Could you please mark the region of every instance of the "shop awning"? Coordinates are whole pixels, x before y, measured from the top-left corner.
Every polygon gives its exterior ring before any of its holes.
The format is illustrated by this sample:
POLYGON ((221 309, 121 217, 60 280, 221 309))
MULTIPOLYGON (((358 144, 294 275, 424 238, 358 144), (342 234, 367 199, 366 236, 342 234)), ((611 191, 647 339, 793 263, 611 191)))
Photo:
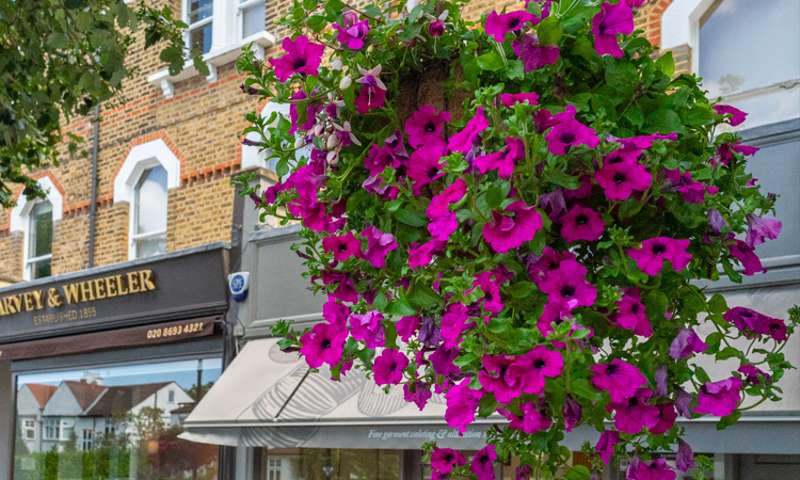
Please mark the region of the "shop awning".
POLYGON ((309 368, 298 355, 281 352, 275 338, 250 340, 220 378, 185 421, 182 438, 199 442, 233 446, 264 446, 274 448, 332 448, 338 446, 357 448, 417 449, 424 442, 435 440, 440 444, 465 449, 478 449, 484 444, 485 433, 491 422, 479 423, 462 436, 447 427, 443 420, 445 406, 444 397, 434 396, 421 413, 415 405, 404 402, 402 389, 394 387, 385 392, 359 370, 352 370, 338 382, 331 381, 329 371, 325 368, 306 377, 309 368))
MULTIPOLYGON (((275 338, 250 340, 185 421, 182 438, 197 442, 233 446, 280 448, 331 448, 418 449, 422 443, 435 440, 438 445, 472 451, 483 446, 486 432, 492 421, 479 421, 461 437, 443 422, 445 403, 442 397, 435 395, 421 413, 414 405, 404 402, 401 388, 392 388, 386 393, 357 370, 352 370, 338 382, 330 381, 327 368, 307 376, 308 367, 298 355, 282 353, 275 338)), ((800 413, 786 412, 779 415, 746 415, 738 424, 718 432, 713 418, 681 422, 686 430, 685 437, 697 452, 800 454, 800 413)), ((595 443, 599 434, 582 425, 566 436, 564 444, 575 451, 585 442, 595 443)))

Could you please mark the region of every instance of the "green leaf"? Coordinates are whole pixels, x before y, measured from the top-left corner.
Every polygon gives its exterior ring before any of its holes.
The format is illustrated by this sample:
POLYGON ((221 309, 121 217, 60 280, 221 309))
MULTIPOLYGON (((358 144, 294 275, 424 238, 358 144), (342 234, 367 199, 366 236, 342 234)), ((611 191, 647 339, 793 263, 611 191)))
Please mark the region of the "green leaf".
POLYGON ((570 391, 577 397, 593 402, 598 400, 602 394, 592 387, 588 379, 584 378, 575 378, 570 385, 570 391))
POLYGON ((651 321, 657 322, 661 319, 664 319, 664 315, 668 304, 668 297, 660 290, 653 290, 644 297, 644 302, 647 308, 647 313, 651 321))
POLYGON ((502 59, 496 51, 492 50, 485 53, 481 55, 477 58, 477 63, 481 70, 493 71, 494 72, 502 70, 504 68, 504 64, 502 59))
POLYGON ((717 430, 723 430, 728 427, 738 422, 741 416, 741 411, 737 410, 732 414, 722 418, 720 420, 716 425, 717 430))
POLYGON ((326 17, 321 15, 313 15, 309 17, 307 23, 308 27, 313 31, 317 33, 321 32, 326 26, 327 26, 328 22, 326 17))
POLYGON ((425 216, 421 213, 403 208, 401 208, 394 212, 395 218, 402 223, 414 227, 421 227, 427 225, 427 220, 425 216))
POLYGON ((655 65, 657 69, 669 77, 673 77, 675 70, 675 65, 672 53, 671 51, 668 51, 656 60, 655 65))
POLYGON ((728 308, 727 302, 723 296, 718 293, 714 293, 708 301, 707 304, 710 312, 715 313, 719 313, 721 314, 727 312, 728 308))
POLYGON ((553 45, 558 44, 562 34, 562 27, 557 16, 549 16, 539 24, 537 28, 537 31, 540 44, 545 45, 553 45))
POLYGON ((495 412, 497 408, 497 402, 493 394, 487 394, 482 397, 480 401, 478 412, 478 416, 483 417, 487 417, 495 412))
POLYGON ((439 294, 434 291, 430 286, 418 283, 413 285, 408 294, 408 299, 412 305, 422 308, 433 308, 439 306, 441 302, 441 298, 439 294))
POLYGON ((566 480, 590 480, 591 473, 587 467, 583 465, 575 465, 567 472, 563 478, 566 480))
POLYGON ((386 312, 390 315, 397 317, 402 317, 415 315, 417 312, 417 310, 413 308, 407 299, 401 294, 397 299, 393 300, 387 307, 386 312))
POLYGON ((719 351, 715 356, 716 360, 723 361, 731 358, 740 357, 742 353, 737 349, 731 346, 728 346, 719 351))
POLYGON ((675 111, 667 109, 659 109, 649 115, 647 119, 649 128, 656 132, 665 134, 673 132, 683 133, 685 130, 682 122, 679 116, 675 111))

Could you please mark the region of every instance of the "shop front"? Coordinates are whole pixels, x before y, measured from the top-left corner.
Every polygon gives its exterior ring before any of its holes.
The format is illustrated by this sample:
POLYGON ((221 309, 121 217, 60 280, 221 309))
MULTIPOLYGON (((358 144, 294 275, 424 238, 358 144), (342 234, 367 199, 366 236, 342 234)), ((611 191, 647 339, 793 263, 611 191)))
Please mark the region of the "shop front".
POLYGON ((223 372, 223 326, 228 308, 226 285, 228 250, 221 245, 178 252, 157 258, 104 267, 0 288, 0 432, 0 477, 18 480, 100 478, 143 479, 214 479, 219 478, 221 450, 217 445, 193 443, 180 438, 185 420, 223 372))

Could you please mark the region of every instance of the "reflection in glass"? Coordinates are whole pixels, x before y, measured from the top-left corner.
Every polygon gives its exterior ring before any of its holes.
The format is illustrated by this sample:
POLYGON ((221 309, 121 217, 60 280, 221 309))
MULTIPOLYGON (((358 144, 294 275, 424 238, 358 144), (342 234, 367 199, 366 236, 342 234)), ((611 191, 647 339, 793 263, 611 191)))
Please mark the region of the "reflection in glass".
POLYGON ((30 215, 28 250, 28 266, 30 279, 35 279, 51 276, 53 225, 52 205, 48 201, 43 201, 36 204, 32 209, 30 215))
POLYGON ((265 451, 264 472, 263 478, 267 480, 400 480, 402 450, 325 449, 276 449, 265 451))
POLYGON ((144 172, 136 188, 133 240, 137 258, 143 258, 166 253, 167 207, 167 174, 164 168, 159 165, 144 172))
POLYGON ((14 454, 14 480, 108 479, 159 480, 183 479, 210 480, 218 478, 218 450, 216 446, 193 443, 179 439, 183 422, 221 373, 221 361, 217 358, 58 372, 44 372, 17 376, 16 427, 14 454))
POLYGON ((242 20, 242 38, 246 38, 262 31, 265 29, 265 2, 261 1, 254 2, 247 0, 240 0, 240 3, 244 4, 246 1, 246 5, 240 5, 242 20))

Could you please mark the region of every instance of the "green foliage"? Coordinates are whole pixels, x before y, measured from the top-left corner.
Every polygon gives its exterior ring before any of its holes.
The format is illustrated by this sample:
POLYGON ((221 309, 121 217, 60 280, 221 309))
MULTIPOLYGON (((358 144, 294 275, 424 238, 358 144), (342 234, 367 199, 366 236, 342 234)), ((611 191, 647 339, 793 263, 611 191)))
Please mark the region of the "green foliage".
MULTIPOLYGON (((78 154, 81 138, 62 130, 63 125, 75 117, 87 115, 104 102, 111 100, 120 93, 123 81, 131 75, 134 67, 126 63, 137 33, 144 31, 145 47, 164 44, 161 57, 174 74, 182 69, 186 58, 182 33, 186 25, 174 17, 169 7, 154 8, 141 1, 135 7, 122 0, 37 0, 30 4, 13 0, 0 0, 0 70, 3 80, 0 84, 0 206, 11 207, 12 184, 23 184, 27 196, 39 196, 43 194, 29 174, 33 170, 57 164, 61 156, 78 154), (66 142, 66 152, 60 148, 66 142)), ((188 52, 201 72, 207 69, 198 52, 188 52)))

